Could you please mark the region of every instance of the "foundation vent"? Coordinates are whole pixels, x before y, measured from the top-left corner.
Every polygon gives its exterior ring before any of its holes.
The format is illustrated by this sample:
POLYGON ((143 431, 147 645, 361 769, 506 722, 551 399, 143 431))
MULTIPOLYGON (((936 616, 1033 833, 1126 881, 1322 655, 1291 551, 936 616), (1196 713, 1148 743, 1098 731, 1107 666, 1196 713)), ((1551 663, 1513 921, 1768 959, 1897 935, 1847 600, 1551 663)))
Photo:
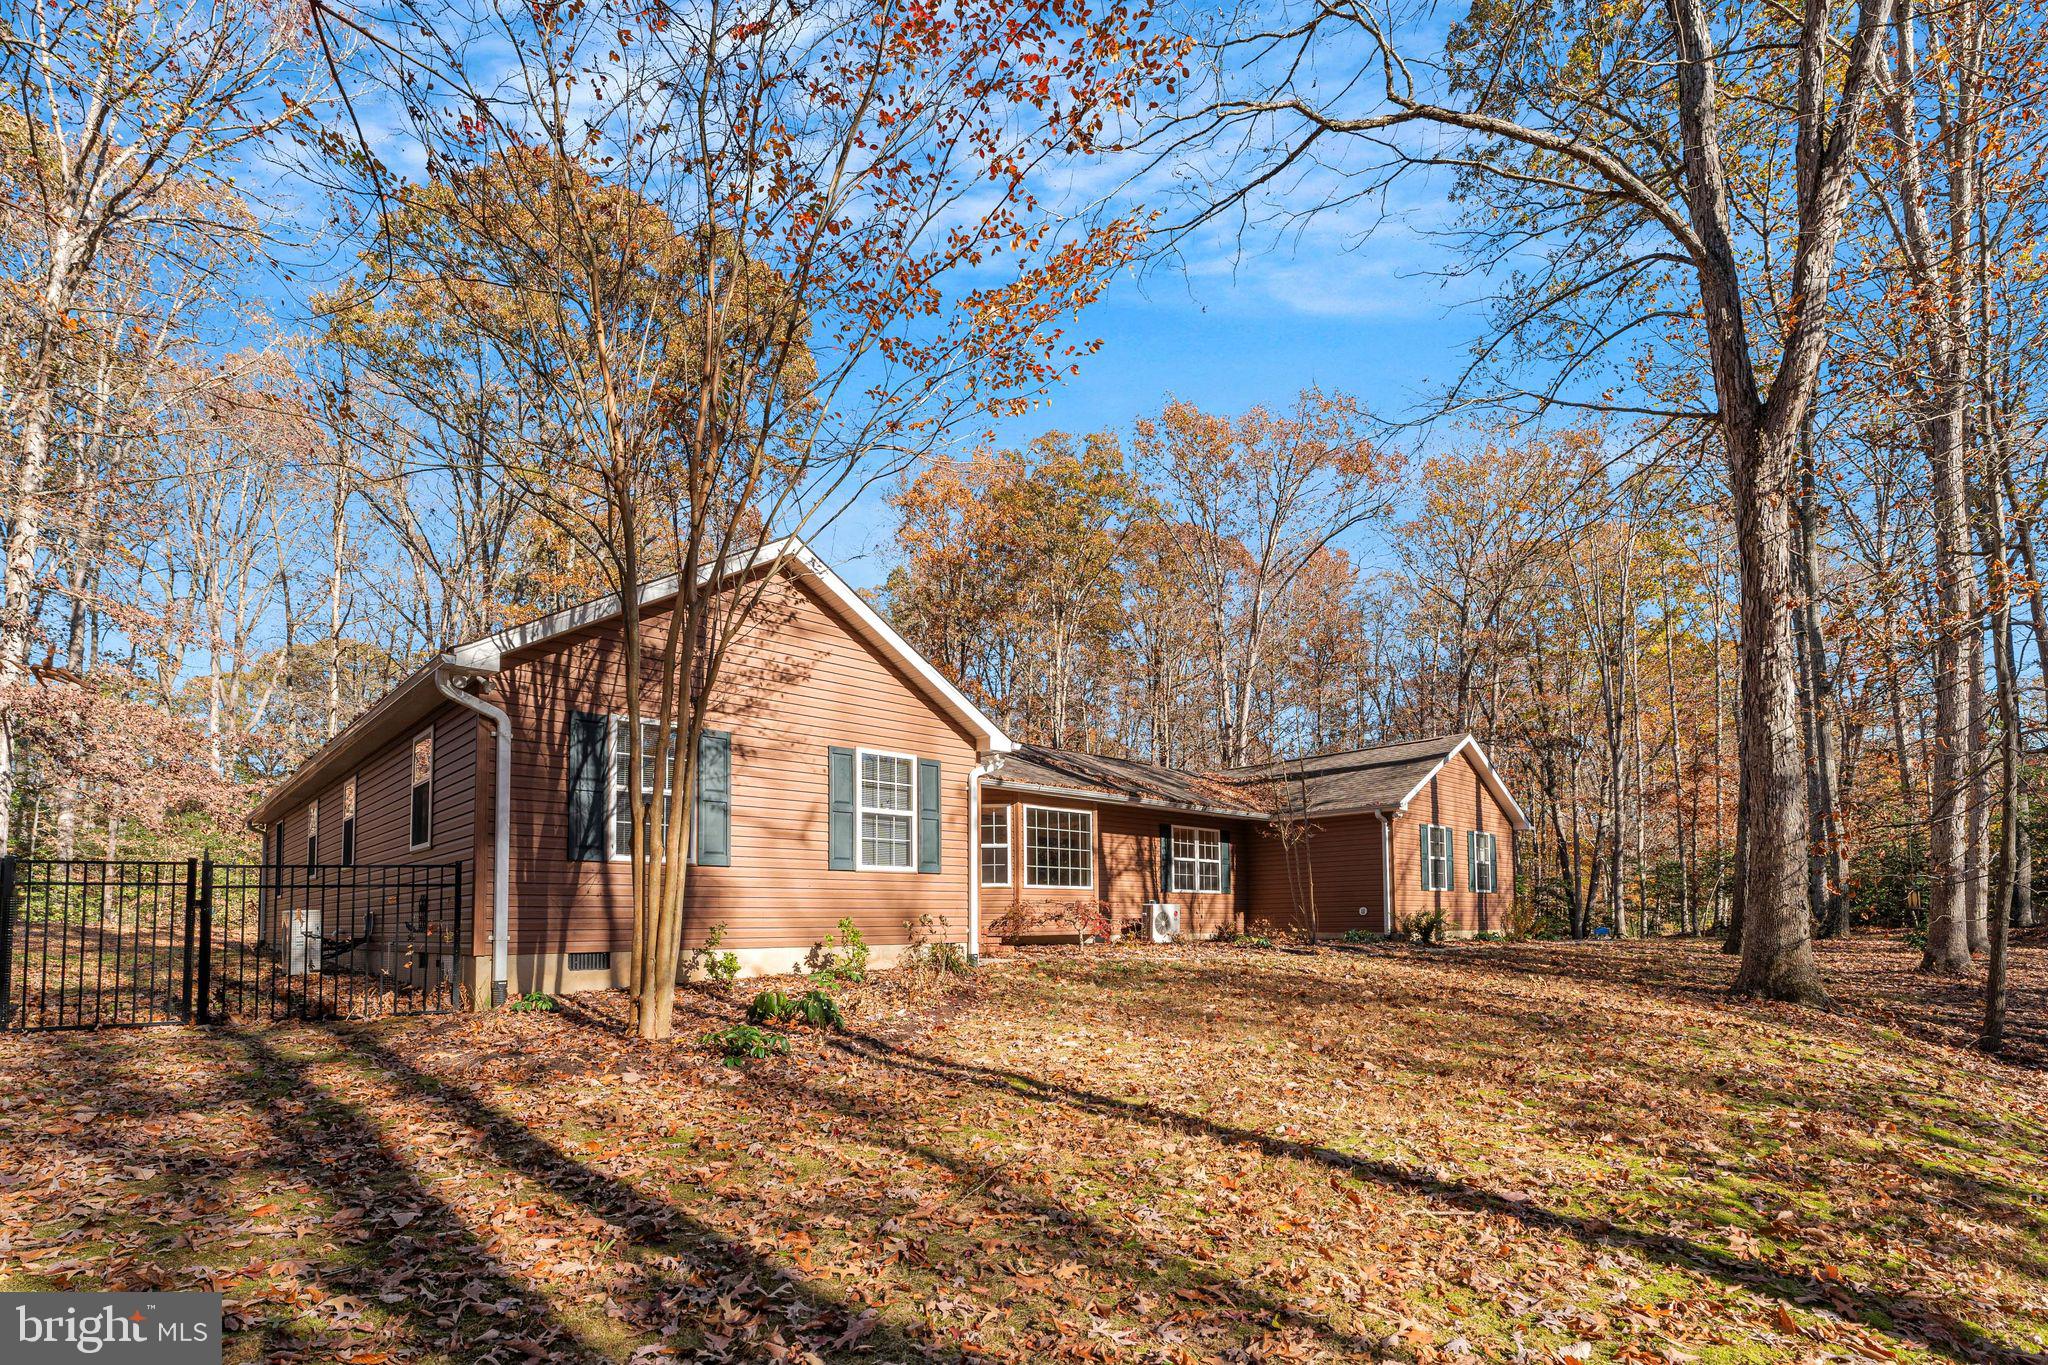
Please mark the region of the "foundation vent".
POLYGON ((594 951, 592 952, 573 952, 568 955, 568 969, 572 971, 585 971, 610 970, 612 955, 610 951, 594 951))

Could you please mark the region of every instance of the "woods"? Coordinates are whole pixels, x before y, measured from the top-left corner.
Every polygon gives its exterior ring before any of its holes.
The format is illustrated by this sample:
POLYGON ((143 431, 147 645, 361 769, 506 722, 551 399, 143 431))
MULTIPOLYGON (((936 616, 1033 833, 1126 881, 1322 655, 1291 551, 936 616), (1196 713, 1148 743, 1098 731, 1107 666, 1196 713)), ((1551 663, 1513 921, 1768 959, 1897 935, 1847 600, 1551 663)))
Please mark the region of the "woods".
POLYGON ((0 603, 0 834, 9 850, 63 857, 242 848, 252 801, 411 670, 453 645, 601 596, 625 614, 628 769, 645 771, 632 830, 640 1030, 666 1036, 690 860, 694 784, 707 699, 760 597, 730 574, 859 520, 886 540, 872 595, 898 630, 1018 738, 1204 770, 1470 729, 1529 798, 1518 931, 1563 936, 1721 935, 1741 993, 1825 1005, 1810 942, 1868 925, 1912 934, 1930 974, 1988 975, 1985 1044, 1996 1047, 2008 931, 2031 927, 2048 627, 2037 549, 2048 462, 2038 423, 2041 25, 2029 11, 1891 1, 1716 11, 1682 0, 1595 12, 1474 6, 1443 34, 1412 13, 1281 7, 1269 24, 1190 6, 770 7, 317 5, 91 9, 25 0, 0 14, 7 563, 0 603), (1431 359, 1437 380, 1403 402, 1309 375, 1250 404, 1179 389, 1145 396, 1126 421, 1077 427, 1058 404, 1096 361, 1102 299, 1209 253, 1384 251, 1400 199, 1424 204, 1403 227, 1484 314, 1431 359), (642 627, 645 595, 673 581, 677 629, 642 627))

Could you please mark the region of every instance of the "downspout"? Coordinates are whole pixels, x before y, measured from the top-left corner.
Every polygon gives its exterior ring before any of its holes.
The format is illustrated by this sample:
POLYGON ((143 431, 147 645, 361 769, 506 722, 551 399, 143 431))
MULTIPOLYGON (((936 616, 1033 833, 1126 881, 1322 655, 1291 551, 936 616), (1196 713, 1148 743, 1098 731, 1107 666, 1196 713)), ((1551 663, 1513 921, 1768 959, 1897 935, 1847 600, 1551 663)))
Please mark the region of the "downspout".
POLYGON ((967 861, 968 883, 968 953, 970 962, 979 963, 980 899, 980 819, 981 809, 980 780, 992 771, 995 765, 994 760, 984 760, 971 769, 967 777, 969 818, 968 822, 969 854, 967 861))
POLYGON ((497 1007, 506 1003, 508 996, 508 890, 511 735, 509 717, 503 709, 457 687, 451 677, 454 666, 444 661, 436 666, 434 677, 436 688, 451 701, 492 721, 496 738, 496 757, 494 767, 492 916, 492 1004, 497 1007))
POLYGON ((1390 935, 1393 931, 1391 860, 1390 817, 1383 811, 1378 813, 1382 829, 1383 914, 1382 933, 1390 935))

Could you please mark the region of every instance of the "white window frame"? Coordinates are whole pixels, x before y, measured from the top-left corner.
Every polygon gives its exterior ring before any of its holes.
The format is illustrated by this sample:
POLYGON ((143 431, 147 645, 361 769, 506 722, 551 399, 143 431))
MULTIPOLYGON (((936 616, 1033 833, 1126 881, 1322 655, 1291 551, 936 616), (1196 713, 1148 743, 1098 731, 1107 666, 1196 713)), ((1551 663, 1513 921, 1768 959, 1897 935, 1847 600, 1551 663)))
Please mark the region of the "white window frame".
MULTIPOLYGON (((610 765, 607 777, 606 834, 607 857, 611 862, 631 861, 631 828, 627 828, 623 847, 619 843, 618 803, 623 785, 620 776, 621 767, 631 760, 626 742, 630 717, 615 713, 606 718, 609 724, 610 765)), ((675 762, 678 758, 677 743, 673 740, 661 796, 672 805, 675 762)), ((643 716, 640 721, 644 734, 651 730, 658 737, 659 730, 657 718, 643 716)), ((643 740, 643 763, 647 746, 652 740, 643 740)), ((695 833, 693 825, 691 838, 694 844, 695 833)))
POLYGON ((1093 891, 1096 878, 1097 828, 1095 811, 1089 808, 1024 804, 1021 808, 1023 812, 1022 827, 1023 834, 1022 845, 1024 867, 1023 884, 1026 889, 1034 890, 1074 892, 1093 891), (1088 880, 1084 883, 1043 883, 1032 880, 1032 860, 1030 854, 1030 815, 1035 811, 1070 816, 1079 816, 1087 821, 1086 865, 1088 880))
POLYGON ((983 887, 1010 887, 1014 878, 1014 854, 1012 832, 1012 809, 1008 804, 985 806, 981 810, 981 823, 977 847, 978 855, 977 868, 983 887), (990 880, 988 856, 999 847, 1002 859, 1002 874, 1000 880, 990 880), (1000 843, 991 842, 989 838, 992 824, 1000 827, 1001 836, 1000 843))
POLYGON ((1221 894, 1223 890, 1223 849, 1222 830, 1211 827, 1172 825, 1170 829, 1169 859, 1171 867, 1171 894, 1221 894), (1183 835, 1191 836, 1196 851, 1184 856, 1180 849, 1183 835), (1201 885, 1204 868, 1213 868, 1215 885, 1206 887, 1201 885), (1213 844, 1212 852, 1203 852, 1201 842, 1205 839, 1213 844), (1182 877, 1184 864, 1190 872, 1190 880, 1184 883, 1182 877))
POLYGON ((1468 880, 1471 890, 1477 893, 1494 893, 1498 892, 1497 847, 1496 835, 1487 831, 1472 831, 1473 837, 1472 854, 1472 865, 1468 870, 1468 880), (1486 873, 1485 884, 1481 886, 1478 872, 1483 865, 1486 873), (1485 855, 1483 859, 1476 856, 1483 850, 1485 855))
POLYGON ((408 747, 408 808, 407 812, 409 851, 418 851, 430 848, 433 841, 433 825, 434 773, 436 761, 434 728, 430 725, 412 734, 408 747), (426 809, 426 840, 417 842, 411 841, 412 823, 411 815, 415 792, 423 785, 427 790, 426 809), (424 739, 429 747, 426 779, 423 783, 417 780, 416 766, 419 743, 424 739))
POLYGON ((862 748, 855 750, 853 778, 854 794, 854 849, 856 870, 863 871, 916 873, 919 866, 919 760, 915 754, 862 748), (864 761, 869 757, 898 761, 908 764, 908 805, 901 809, 868 805, 865 800, 864 761), (906 861, 900 864, 876 863, 868 861, 865 855, 864 823, 869 814, 908 820, 908 832, 906 861))
POLYGON ((1446 825, 1424 824, 1430 851, 1423 868, 1425 891, 1453 891, 1454 859, 1452 848, 1453 828, 1446 825), (1443 876, 1440 880, 1434 875, 1440 863, 1443 876))

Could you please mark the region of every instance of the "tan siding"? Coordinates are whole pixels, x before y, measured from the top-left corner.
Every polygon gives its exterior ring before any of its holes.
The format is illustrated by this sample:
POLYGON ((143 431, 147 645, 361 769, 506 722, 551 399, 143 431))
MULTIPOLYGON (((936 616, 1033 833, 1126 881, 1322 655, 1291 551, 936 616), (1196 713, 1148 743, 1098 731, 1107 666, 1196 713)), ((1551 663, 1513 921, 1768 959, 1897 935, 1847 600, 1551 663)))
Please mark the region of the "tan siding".
POLYGON ((1476 759, 1467 751, 1448 764, 1410 804, 1408 815, 1394 821, 1395 896, 1398 913, 1404 917, 1441 909, 1447 930, 1454 933, 1501 932, 1511 927, 1514 877, 1513 829, 1507 815, 1481 777, 1476 759), (1451 827, 1452 887, 1447 891, 1423 892, 1421 885, 1419 824, 1427 822, 1451 827), (1474 828, 1496 834, 1499 892, 1486 894, 1472 892, 1465 834, 1474 828))
MULTIPOLYGON (((357 782, 357 815, 355 861, 358 865, 464 862, 466 878, 473 873, 477 851, 477 747, 479 718, 450 702, 380 748, 352 772, 357 782), (430 725, 434 732, 434 776, 430 845, 418 851, 409 848, 411 740, 430 725)), ((286 863, 304 863, 312 800, 319 801, 317 863, 337 864, 341 857, 343 792, 349 773, 340 773, 284 815, 286 863)))
POLYGON ((1375 815, 1330 816, 1316 822, 1305 841, 1290 852, 1269 828, 1260 830, 1255 846, 1255 879, 1250 911, 1254 923, 1271 932, 1308 932, 1307 887, 1313 886, 1316 931, 1324 935, 1340 935, 1349 930, 1384 933, 1381 824, 1375 815))
MULTIPOLYGON (((733 649, 717 690, 710 726, 732 732, 731 867, 693 867, 688 882, 685 943, 700 944, 713 925, 726 925, 725 945, 737 949, 803 945, 827 936, 848 916, 874 944, 902 943, 907 921, 930 915, 933 937, 965 938, 970 848, 965 783, 977 759, 975 744, 892 664, 854 635, 828 605, 806 590, 785 585, 733 649), (886 749, 940 762, 942 851, 940 873, 833 872, 827 867, 828 750, 834 746, 886 749)), ((506 705, 513 717, 512 948, 515 954, 629 948, 631 937, 630 863, 574 862, 567 857, 568 731, 572 712, 624 713, 623 650, 615 623, 554 640, 503 674, 506 705)))
POLYGON ((1237 927, 1239 899, 1247 894, 1252 871, 1248 857, 1249 827, 1241 822, 1167 813, 1135 807, 1091 804, 985 788, 983 804, 1010 812, 1012 859, 1011 886, 982 888, 982 919, 987 926, 1015 907, 1050 909, 1077 900, 1093 900, 1107 916, 1112 934, 1133 935, 1144 932, 1144 907, 1147 902, 1166 901, 1182 905, 1184 931, 1209 937, 1237 927), (1096 820, 1095 884, 1092 889, 1034 890, 1024 886, 1023 824, 1019 809, 1023 804, 1091 810, 1096 820), (1215 829, 1230 836, 1233 867, 1231 893, 1162 892, 1161 829, 1172 824, 1215 829))

